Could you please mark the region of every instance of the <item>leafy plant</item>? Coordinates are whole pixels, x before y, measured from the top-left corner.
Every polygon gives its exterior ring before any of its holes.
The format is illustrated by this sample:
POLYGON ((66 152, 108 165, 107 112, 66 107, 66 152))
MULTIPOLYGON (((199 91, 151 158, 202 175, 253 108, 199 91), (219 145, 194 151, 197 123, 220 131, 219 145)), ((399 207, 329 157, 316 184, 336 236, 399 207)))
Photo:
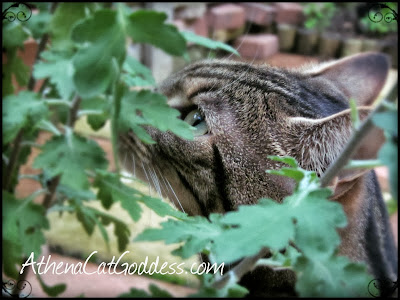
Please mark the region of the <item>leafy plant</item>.
MULTIPOLYGON (((242 206, 238 210, 224 215, 212 214, 209 218, 188 216, 159 200, 122 183, 116 153, 116 139, 118 133, 131 130, 145 143, 155 143, 141 126, 152 126, 164 131, 168 130, 185 139, 192 139, 192 128, 177 118, 178 112, 168 107, 164 96, 147 90, 133 91, 128 87, 147 87, 155 84, 151 71, 125 52, 128 39, 153 45, 172 55, 186 56, 186 42, 190 41, 212 49, 220 48, 235 53, 237 52, 227 45, 188 33, 179 33, 174 26, 165 23, 166 14, 144 10, 132 11, 122 3, 110 8, 107 4, 89 3, 40 4, 35 23, 3 20, 3 45, 7 59, 4 69, 3 84, 3 151, 2 156, 3 180, 3 271, 6 276, 17 279, 25 274, 19 274, 19 266, 32 251, 38 256, 45 241, 43 231, 50 228, 46 213, 53 210, 62 213, 74 212, 87 233, 91 235, 97 226, 107 245, 110 239, 105 228, 112 223, 120 252, 129 244, 130 231, 124 221, 89 205, 89 201, 96 198, 106 210, 118 201, 135 222, 141 218, 141 204, 145 205, 161 216, 170 216, 160 229, 146 229, 136 240, 164 240, 168 243, 182 243, 172 254, 187 258, 199 252, 207 254, 212 261, 229 263, 243 259, 234 269, 221 277, 204 274, 195 297, 242 297, 248 292, 236 282, 257 263, 275 268, 291 268, 298 276, 296 288, 300 296, 364 296, 369 278, 364 265, 353 263, 337 254, 339 239, 335 228, 345 226, 346 219, 340 204, 328 200, 330 192, 314 173, 301 169, 292 158, 271 157, 288 166, 271 173, 292 178, 297 182, 296 190, 280 204, 268 199, 262 199, 255 206, 242 206), (110 121, 116 170, 112 173, 104 153, 96 141, 78 134, 74 129, 75 120, 86 115, 90 126, 96 131, 110 121), (26 161, 33 147, 41 149, 33 164, 41 172, 31 177, 39 182, 43 188, 20 200, 16 195, 16 186, 21 178, 20 168, 26 161), (16 53, 30 36, 39 40, 39 55, 31 73, 16 53), (53 137, 42 145, 35 144, 40 131, 50 132, 53 137), (45 80, 38 92, 33 90, 38 79, 45 80), (15 91, 14 80, 27 91, 15 91), (40 195, 44 195, 42 205, 33 200, 40 195), (273 256, 267 260, 261 259, 269 250, 273 256), (279 233, 270 229, 278 226, 282 229, 279 233), (310 230, 317 222, 319 231, 310 230), (249 214, 253 216, 251 223, 248 219, 249 214)), ((397 168, 393 167, 393 160, 397 158, 397 108, 386 104, 373 120, 386 131, 387 141, 378 158, 390 166, 392 193, 397 200, 397 168), (391 118, 390 124, 381 120, 391 118)), ((167 297, 171 295, 155 286, 150 286, 151 294, 133 289, 122 297, 146 296, 167 297)), ((47 287, 39 276, 40 284, 46 293, 55 297, 65 290, 65 284, 47 287)))
POLYGON ((322 31, 329 26, 334 15, 336 11, 336 7, 335 3, 327 2, 322 3, 308 3, 304 6, 303 10, 305 17, 304 26, 306 29, 322 31))
MULTIPOLYGON (((3 126, 3 151, 2 155, 3 181, 3 220, 5 227, 3 238, 3 262, 5 275, 17 279, 24 275, 18 273, 22 262, 33 252, 37 258, 45 241, 43 230, 50 229, 46 211, 75 212, 78 220, 90 236, 98 226, 106 244, 110 241, 104 226, 114 225, 119 250, 123 251, 129 241, 130 231, 125 222, 107 213, 88 206, 88 201, 97 198, 106 210, 114 203, 119 201, 134 221, 140 220, 142 202, 162 217, 168 215, 185 219, 185 214, 177 211, 164 202, 125 185, 121 181, 116 154, 116 139, 119 132, 133 130, 144 142, 153 143, 152 138, 143 130, 142 125, 153 126, 164 131, 168 130, 183 138, 193 139, 192 128, 186 123, 177 118, 179 112, 167 106, 165 96, 145 90, 132 92, 129 87, 154 86, 155 82, 150 70, 132 57, 127 56, 127 43, 130 38, 137 43, 149 43, 172 55, 186 56, 186 41, 198 43, 206 47, 219 48, 236 53, 230 46, 188 33, 182 34, 172 25, 165 23, 166 17, 164 13, 148 10, 138 10, 134 12, 126 5, 118 4, 110 8, 107 4, 89 3, 54 3, 50 5, 38 5, 38 13, 33 15, 29 21, 3 19, 3 50, 7 58, 4 68, 2 112, 3 126), (96 141, 83 136, 74 131, 74 125, 77 119, 87 115, 90 126, 96 131, 102 128, 109 119, 111 123, 114 156, 117 167, 116 173, 108 170, 109 164, 104 152, 96 141), (33 146, 41 151, 34 161, 33 167, 41 170, 40 174, 30 177, 42 184, 42 188, 22 200, 15 196, 16 186, 21 178, 20 169, 31 152, 33 146), (17 54, 29 37, 37 39, 39 46, 37 58, 32 73, 17 54), (42 145, 35 144, 40 130, 52 133, 52 138, 42 145), (39 91, 34 91, 35 82, 40 79, 45 80, 39 91), (32 201, 38 196, 44 194, 42 205, 32 201), (13 79, 25 90, 16 91, 13 79), (96 196, 92 191, 93 186, 98 188, 96 196)), ((66 285, 49 288, 39 279, 42 286, 54 296, 62 292, 66 285)), ((3 4, 3 10, 7 8, 7 4, 3 4)))

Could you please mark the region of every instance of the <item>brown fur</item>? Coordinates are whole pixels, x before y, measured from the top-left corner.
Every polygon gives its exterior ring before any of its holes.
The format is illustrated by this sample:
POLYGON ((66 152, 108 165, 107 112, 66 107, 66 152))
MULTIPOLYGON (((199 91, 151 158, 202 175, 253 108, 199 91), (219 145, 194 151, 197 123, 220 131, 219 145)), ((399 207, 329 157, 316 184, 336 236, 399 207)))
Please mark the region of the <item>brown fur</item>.
MULTIPOLYGON (((132 170, 135 164, 138 175, 145 179, 146 172, 152 172, 171 185, 173 189, 164 189, 163 194, 173 201, 177 207, 192 215, 207 215, 213 212, 223 212, 236 209, 239 205, 256 203, 259 198, 266 197, 280 201, 294 190, 294 181, 285 178, 268 174, 264 170, 281 168, 282 164, 268 159, 267 155, 294 156, 303 168, 316 171, 320 176, 339 154, 352 133, 348 99, 354 97, 359 105, 369 105, 376 98, 386 79, 389 64, 384 55, 367 53, 303 70, 292 71, 264 66, 252 66, 242 63, 226 61, 207 61, 191 65, 171 77, 160 86, 159 90, 168 97, 171 106, 181 111, 182 115, 198 107, 203 114, 210 132, 191 141, 184 140, 168 132, 163 133, 153 128, 145 128, 157 144, 145 145, 132 134, 121 136, 121 156, 128 170, 132 170)), ((368 217, 378 204, 365 196, 367 186, 372 185, 365 172, 344 173, 331 185, 336 187, 335 201, 342 203, 349 220, 348 226, 341 231, 342 243, 340 251, 354 260, 372 262, 367 259, 367 244, 365 240, 368 217)), ((282 295, 284 290, 293 294, 294 274, 255 270, 242 280, 248 285, 258 277, 258 284, 267 295, 282 295)), ((380 145, 375 145, 374 149, 369 149, 367 140, 360 149, 368 149, 368 156, 374 156, 380 145)), ((362 119, 370 112, 367 107, 360 110, 362 119)), ((356 155, 365 158, 365 152, 359 151, 356 155)))

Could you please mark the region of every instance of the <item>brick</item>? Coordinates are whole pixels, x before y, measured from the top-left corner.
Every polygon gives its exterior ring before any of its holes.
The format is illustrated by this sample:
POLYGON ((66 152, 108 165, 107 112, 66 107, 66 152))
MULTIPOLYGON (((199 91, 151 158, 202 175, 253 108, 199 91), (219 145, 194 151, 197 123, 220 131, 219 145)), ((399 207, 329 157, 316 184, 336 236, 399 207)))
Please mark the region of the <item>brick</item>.
POLYGON ((208 37, 209 33, 208 25, 207 23, 207 19, 204 15, 203 17, 197 18, 186 22, 189 29, 198 35, 206 37, 208 37))
POLYGON ((245 11, 243 7, 238 5, 232 4, 224 4, 218 5, 213 7, 209 9, 208 14, 208 22, 210 26, 214 29, 234 29, 242 27, 245 23, 245 11))
POLYGON ((276 12, 275 21, 280 24, 281 23, 296 25, 297 25, 303 22, 303 8, 300 4, 291 2, 278 2, 275 4, 276 12))
POLYGON ((206 11, 206 4, 204 3, 187 3, 180 5, 179 3, 178 5, 174 10, 174 19, 183 19, 187 20, 200 18, 203 17, 206 11))
POLYGON ((263 59, 267 58, 277 53, 279 49, 279 41, 277 36, 272 34, 249 34, 239 38, 235 40, 234 46, 238 51, 242 57, 246 58, 263 59))
POLYGON ((241 5, 245 10, 246 20, 249 22, 254 23, 258 25, 265 26, 271 25, 273 22, 275 18, 276 12, 276 8, 270 5, 259 3, 247 2, 249 3, 241 3, 241 5))

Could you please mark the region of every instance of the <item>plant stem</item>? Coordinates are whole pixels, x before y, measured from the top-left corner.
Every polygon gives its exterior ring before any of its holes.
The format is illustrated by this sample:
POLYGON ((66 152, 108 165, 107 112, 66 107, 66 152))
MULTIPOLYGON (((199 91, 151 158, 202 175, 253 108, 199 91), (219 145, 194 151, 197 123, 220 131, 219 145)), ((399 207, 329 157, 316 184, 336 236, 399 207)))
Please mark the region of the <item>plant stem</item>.
MULTIPOLYGON (((41 53, 45 48, 49 38, 49 34, 47 33, 45 33, 42 37, 39 43, 38 50, 35 58, 35 62, 39 60, 41 53)), ((30 77, 30 78, 28 82, 28 90, 33 91, 36 81, 36 80, 33 75, 33 70, 30 77)), ((58 4, 57 2, 53 2, 50 8, 50 14, 53 14, 58 4)))
POLYGON ((241 262, 230 271, 224 275, 219 279, 213 283, 212 287, 218 289, 224 288, 230 281, 231 280, 235 280, 235 282, 239 281, 242 277, 244 274, 253 269, 256 264, 258 260, 267 255, 271 252, 266 248, 262 248, 256 255, 244 258, 241 262))
POLYGON ((326 187, 341 170, 346 166, 348 162, 355 152, 360 144, 362 140, 374 126, 372 119, 375 114, 387 110, 385 101, 381 101, 379 104, 368 116, 361 124, 359 128, 355 131, 350 140, 340 154, 336 159, 329 167, 323 175, 320 182, 321 187, 326 187))
POLYGON ((46 193, 46 195, 43 201, 43 205, 46 209, 47 210, 50 206, 54 197, 57 187, 60 181, 61 175, 58 175, 49 180, 49 183, 47 184, 48 188, 48 193, 46 193))
POLYGON ((72 101, 71 107, 69 112, 67 125, 72 129, 73 129, 74 124, 78 117, 78 115, 79 107, 81 102, 81 98, 77 93, 72 101))
POLYGON ((23 136, 23 129, 20 129, 15 139, 14 140, 14 146, 9 162, 6 174, 3 178, 3 189, 8 191, 12 193, 13 192, 12 183, 13 174, 18 163, 18 159, 21 148, 21 144, 23 136))

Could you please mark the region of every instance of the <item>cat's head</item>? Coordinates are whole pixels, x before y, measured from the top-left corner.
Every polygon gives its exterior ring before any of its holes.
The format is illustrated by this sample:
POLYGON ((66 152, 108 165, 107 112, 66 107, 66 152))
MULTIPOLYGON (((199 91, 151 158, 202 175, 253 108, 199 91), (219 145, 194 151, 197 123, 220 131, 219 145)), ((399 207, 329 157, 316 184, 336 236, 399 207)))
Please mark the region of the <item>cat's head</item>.
MULTIPOLYGON (((221 212, 234 209, 241 204, 255 203, 260 197, 269 197, 278 201, 291 192, 294 186, 293 182, 283 177, 267 174, 265 170, 279 168, 283 166, 269 159, 269 155, 294 156, 302 167, 322 174, 339 153, 350 136, 352 129, 348 99, 354 98, 360 106, 371 105, 378 95, 387 77, 389 65, 385 55, 372 53, 365 53, 343 59, 298 70, 288 70, 223 60, 205 61, 193 64, 173 75, 159 86, 159 91, 168 97, 168 105, 181 111, 181 118, 196 128, 194 141, 184 140, 169 132, 161 132, 153 128, 145 128, 157 144, 145 145, 132 134, 121 136, 121 154, 128 170, 135 169, 138 176, 146 179, 187 213, 207 215, 211 212, 221 212)), ((358 152, 360 157, 376 155, 376 147, 370 151, 358 152)), ((369 109, 360 109, 360 117, 366 117, 369 109)))

